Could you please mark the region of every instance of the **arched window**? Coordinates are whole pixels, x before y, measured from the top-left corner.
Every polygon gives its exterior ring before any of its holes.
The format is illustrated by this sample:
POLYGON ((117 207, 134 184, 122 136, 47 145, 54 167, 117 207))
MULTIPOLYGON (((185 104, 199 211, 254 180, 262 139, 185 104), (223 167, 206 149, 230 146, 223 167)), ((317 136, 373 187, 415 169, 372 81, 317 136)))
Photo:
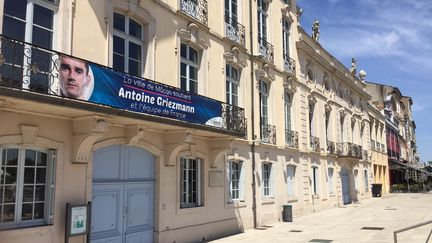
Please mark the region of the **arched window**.
POLYGON ((312 69, 308 69, 307 72, 307 80, 313 82, 314 80, 314 75, 312 69))
POLYGON ((137 76, 142 76, 143 72, 143 54, 144 50, 143 43, 143 26, 138 22, 128 16, 118 13, 113 13, 113 52, 112 56, 113 60, 113 69, 131 74, 137 76))
POLYGON ((194 93, 198 93, 198 87, 199 57, 199 53, 196 49, 189 45, 182 43, 181 46, 181 56, 180 71, 181 75, 180 86, 181 89, 187 91, 194 93))
POLYGON ((240 71, 236 68, 231 65, 227 64, 226 67, 226 102, 229 104, 237 106, 239 105, 238 99, 239 93, 240 73, 240 71))

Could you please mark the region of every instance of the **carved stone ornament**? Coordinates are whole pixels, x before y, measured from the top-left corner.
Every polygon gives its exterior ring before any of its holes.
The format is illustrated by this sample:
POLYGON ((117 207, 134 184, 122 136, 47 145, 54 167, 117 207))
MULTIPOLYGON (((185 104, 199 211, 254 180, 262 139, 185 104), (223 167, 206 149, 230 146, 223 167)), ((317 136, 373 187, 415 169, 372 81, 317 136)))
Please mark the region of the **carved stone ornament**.
POLYGON ((22 137, 22 143, 25 145, 33 145, 38 133, 38 127, 36 126, 20 125, 21 129, 22 137))
MULTIPOLYGON (((210 168, 217 168, 217 162, 220 161, 224 161, 224 158, 229 155, 227 155, 227 151, 232 150, 233 144, 233 139, 219 139, 215 140, 212 140, 212 142, 210 148, 210 168)), ((235 155, 234 153, 234 157, 235 159, 235 155)), ((238 158, 238 153, 237 156, 238 158)))
POLYGON ((184 132, 180 132, 172 134, 167 136, 167 140, 168 140, 166 145, 167 151, 166 149, 167 154, 166 158, 168 158, 165 162, 166 167, 167 166, 175 166, 179 153, 184 152, 185 152, 191 157, 195 157, 196 151, 196 143, 195 143, 193 134, 189 131, 182 131, 184 132))
POLYGON ((187 28, 188 29, 181 29, 177 30, 177 33, 181 40, 186 42, 190 42, 193 43, 203 49, 207 49, 209 45, 207 43, 204 39, 200 37, 199 33, 199 27, 194 23, 190 23, 187 28))
POLYGON ((293 94, 297 91, 297 86, 294 82, 293 78, 292 77, 288 77, 288 78, 284 80, 283 85, 285 91, 290 93, 293 94))
POLYGON ((309 104, 315 104, 317 101, 316 97, 312 95, 309 95, 307 96, 309 104))
POLYGON ((80 118, 73 121, 74 139, 74 144, 73 163, 87 163, 92 150, 93 144, 98 140, 103 137, 103 134, 109 129, 109 124, 106 118, 98 117, 88 117, 84 118, 80 118))
POLYGON ((136 125, 134 126, 129 126, 126 131, 127 132, 128 144, 136 146, 139 142, 139 141, 145 137, 146 133, 146 129, 144 126, 140 126, 136 125))
POLYGON ((236 47, 232 47, 230 51, 224 53, 224 58, 225 58, 227 63, 237 68, 242 68, 246 67, 247 63, 245 59, 240 55, 240 50, 236 47))
POLYGON ((259 80, 264 80, 268 82, 272 82, 275 80, 275 76, 274 73, 272 73, 270 66, 267 64, 263 64, 262 69, 257 69, 255 70, 256 76, 258 79, 259 80))

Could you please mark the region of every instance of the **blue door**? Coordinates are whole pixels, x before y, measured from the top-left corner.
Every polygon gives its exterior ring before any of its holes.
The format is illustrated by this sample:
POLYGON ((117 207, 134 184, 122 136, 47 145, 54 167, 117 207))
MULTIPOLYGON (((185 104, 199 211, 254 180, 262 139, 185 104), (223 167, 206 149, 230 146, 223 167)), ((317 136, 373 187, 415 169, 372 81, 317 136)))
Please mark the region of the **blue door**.
POLYGON ((341 178, 342 190, 343 204, 347 204, 351 203, 350 193, 349 182, 349 177, 348 172, 344 167, 341 171, 341 178))
POLYGON ((93 176, 91 238, 91 243, 142 243, 153 242, 154 192, 154 157, 146 151, 141 149, 127 146, 112 146, 107 148, 101 149, 95 152, 93 158, 93 176))

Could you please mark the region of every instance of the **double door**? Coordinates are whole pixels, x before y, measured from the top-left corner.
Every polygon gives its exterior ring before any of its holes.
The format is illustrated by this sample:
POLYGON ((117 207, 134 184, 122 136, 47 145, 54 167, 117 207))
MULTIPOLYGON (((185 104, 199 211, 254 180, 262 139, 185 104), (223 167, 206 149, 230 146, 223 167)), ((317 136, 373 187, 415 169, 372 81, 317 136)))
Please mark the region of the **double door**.
POLYGON ((146 151, 138 148, 121 145, 102 149, 95 152, 93 158, 93 183, 92 200, 91 223, 91 243, 142 243, 153 242, 154 194, 154 157, 146 151))

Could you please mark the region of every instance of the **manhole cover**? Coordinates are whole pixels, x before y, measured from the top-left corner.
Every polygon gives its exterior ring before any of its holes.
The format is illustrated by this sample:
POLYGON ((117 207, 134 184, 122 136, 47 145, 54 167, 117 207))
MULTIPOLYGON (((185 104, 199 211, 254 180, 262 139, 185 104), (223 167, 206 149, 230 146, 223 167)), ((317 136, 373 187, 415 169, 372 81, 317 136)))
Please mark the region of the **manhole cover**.
POLYGON ((385 228, 383 227, 363 227, 360 229, 367 230, 382 230, 385 228))
POLYGON ((313 239, 308 242, 326 243, 329 243, 333 241, 334 240, 320 239, 313 239))
POLYGON ((303 231, 301 230, 291 230, 288 232, 292 232, 299 233, 303 231))
POLYGON ((395 208, 386 208, 383 210, 398 210, 395 208))

